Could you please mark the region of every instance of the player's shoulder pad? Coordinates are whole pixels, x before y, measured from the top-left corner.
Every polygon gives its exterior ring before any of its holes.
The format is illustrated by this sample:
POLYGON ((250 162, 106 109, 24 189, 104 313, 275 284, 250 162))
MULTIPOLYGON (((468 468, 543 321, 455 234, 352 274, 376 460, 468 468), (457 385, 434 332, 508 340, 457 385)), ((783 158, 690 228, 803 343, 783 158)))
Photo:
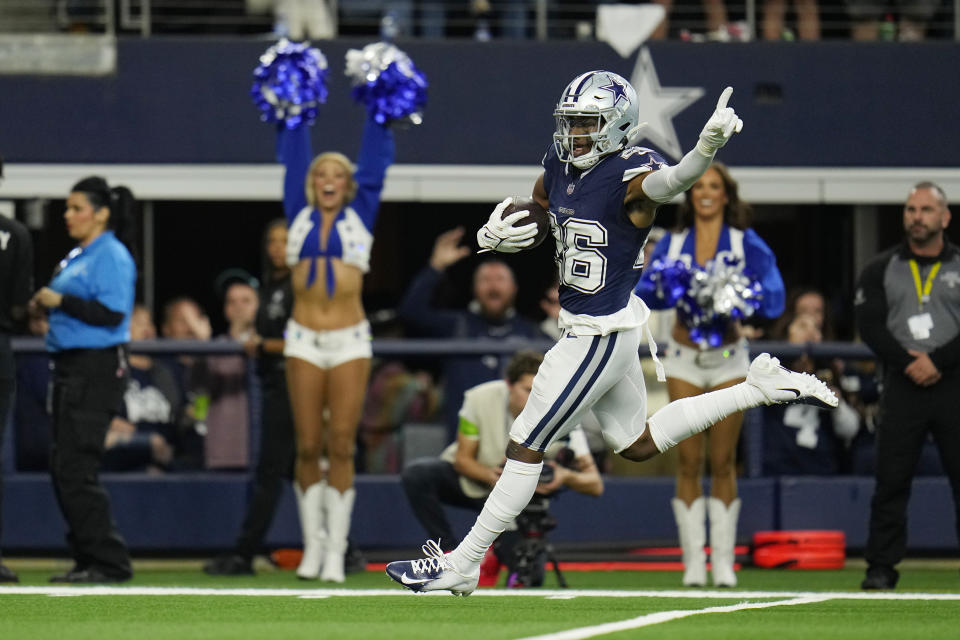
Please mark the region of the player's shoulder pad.
POLYGON ((665 168, 669 165, 657 151, 645 147, 633 146, 621 150, 616 156, 614 160, 621 178, 622 182, 628 182, 634 178, 652 171, 665 168))
POLYGON ((639 146, 631 146, 620 151, 617 155, 619 161, 629 168, 645 166, 652 170, 668 167, 669 164, 660 153, 653 149, 639 146))

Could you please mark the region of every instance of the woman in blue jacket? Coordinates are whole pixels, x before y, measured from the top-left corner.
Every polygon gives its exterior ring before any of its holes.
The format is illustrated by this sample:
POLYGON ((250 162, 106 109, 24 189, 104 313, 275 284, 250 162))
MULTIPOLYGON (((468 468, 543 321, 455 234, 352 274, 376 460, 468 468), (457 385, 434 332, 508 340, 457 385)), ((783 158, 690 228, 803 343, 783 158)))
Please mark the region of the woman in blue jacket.
POLYGON ((64 216, 68 233, 79 244, 58 264, 49 285, 36 292, 30 304, 49 309, 49 330, 45 342, 53 363, 51 474, 56 497, 68 527, 67 540, 76 566, 65 574, 53 577, 52 582, 83 583, 122 582, 133 576, 128 551, 112 517, 109 498, 98 477, 108 426, 123 396, 129 374, 128 362, 129 324, 133 306, 137 274, 133 257, 116 235, 123 232, 132 208, 132 194, 122 187, 111 189, 102 177, 88 177, 77 183, 70 191, 64 216))
MULTIPOLYGON (((672 503, 681 543, 685 571, 682 583, 689 586, 703 586, 706 582, 706 517, 709 512, 713 586, 735 586, 734 549, 740 501, 737 496, 736 449, 744 414, 738 412, 719 421, 706 431, 679 443, 676 496, 672 503), (710 498, 702 497, 702 472, 705 443, 709 441, 710 498)), ((737 184, 723 163, 714 163, 686 193, 686 199, 679 212, 679 230, 669 234, 658 243, 650 260, 680 260, 691 266, 704 267, 708 261, 734 257, 744 263, 744 272, 761 282, 762 302, 756 313, 764 318, 775 318, 783 312, 785 295, 783 282, 773 252, 749 226, 750 206, 739 198, 737 184)), ((735 321, 729 324, 719 346, 708 348, 694 340, 682 314, 678 314, 665 354, 664 363, 670 401, 736 385, 744 380, 750 363, 747 343, 735 321)), ((637 293, 651 309, 664 309, 666 303, 656 295, 656 285, 646 270, 637 287, 637 293)))

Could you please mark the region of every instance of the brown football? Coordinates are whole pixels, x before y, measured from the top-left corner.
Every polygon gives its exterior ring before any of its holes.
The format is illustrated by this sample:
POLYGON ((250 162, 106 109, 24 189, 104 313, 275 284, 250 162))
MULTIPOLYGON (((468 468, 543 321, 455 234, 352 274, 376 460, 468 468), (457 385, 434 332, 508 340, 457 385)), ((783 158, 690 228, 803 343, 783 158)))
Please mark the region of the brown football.
POLYGON ((551 235, 551 226, 549 213, 533 199, 529 197, 513 197, 513 203, 505 208, 501 215, 501 219, 505 218, 515 212, 524 210, 528 211, 528 215, 520 219, 513 223, 513 227, 520 227, 532 223, 537 224, 537 233, 534 239, 534 243, 527 249, 539 246, 545 239, 551 235))

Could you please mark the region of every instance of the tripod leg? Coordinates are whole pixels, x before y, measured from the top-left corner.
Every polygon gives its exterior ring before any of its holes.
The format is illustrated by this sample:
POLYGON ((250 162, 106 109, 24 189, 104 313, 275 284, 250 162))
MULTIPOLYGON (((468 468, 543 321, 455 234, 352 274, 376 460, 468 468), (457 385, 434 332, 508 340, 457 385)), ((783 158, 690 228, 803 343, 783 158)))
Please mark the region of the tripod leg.
POLYGON ((548 543, 545 547, 547 560, 553 563, 555 573, 560 587, 563 588, 568 588, 568 585, 559 567, 559 563, 557 559, 552 546, 548 543))

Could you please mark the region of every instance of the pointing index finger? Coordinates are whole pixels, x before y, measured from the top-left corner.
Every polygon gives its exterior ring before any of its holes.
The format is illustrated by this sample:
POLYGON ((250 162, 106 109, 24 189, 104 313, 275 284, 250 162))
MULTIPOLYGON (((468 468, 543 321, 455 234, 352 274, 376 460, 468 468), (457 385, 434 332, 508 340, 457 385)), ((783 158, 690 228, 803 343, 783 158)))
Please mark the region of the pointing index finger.
POLYGON ((729 99, 732 94, 733 90, 732 86, 727 86, 722 93, 718 101, 716 109, 719 110, 726 108, 729 99))

